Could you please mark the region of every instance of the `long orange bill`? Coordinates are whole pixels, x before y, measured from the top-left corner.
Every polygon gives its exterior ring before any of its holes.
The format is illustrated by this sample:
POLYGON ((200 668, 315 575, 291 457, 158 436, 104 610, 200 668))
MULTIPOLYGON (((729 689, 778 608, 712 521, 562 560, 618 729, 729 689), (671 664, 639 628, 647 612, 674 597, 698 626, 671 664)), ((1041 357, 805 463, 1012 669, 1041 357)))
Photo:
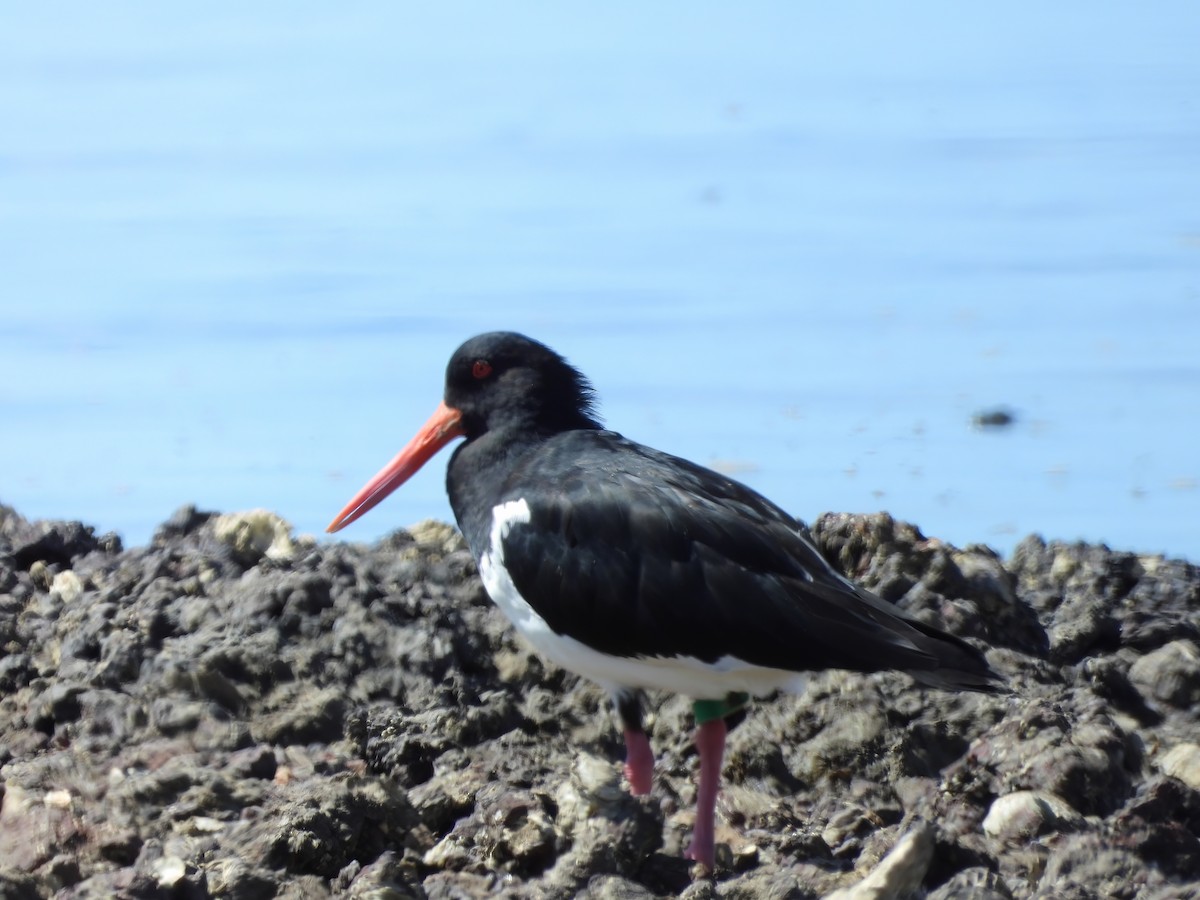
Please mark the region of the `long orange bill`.
POLYGON ((330 524, 326 529, 328 533, 336 532, 365 514, 416 473, 428 460, 453 439, 464 435, 459 411, 442 402, 427 422, 399 454, 361 489, 330 524))

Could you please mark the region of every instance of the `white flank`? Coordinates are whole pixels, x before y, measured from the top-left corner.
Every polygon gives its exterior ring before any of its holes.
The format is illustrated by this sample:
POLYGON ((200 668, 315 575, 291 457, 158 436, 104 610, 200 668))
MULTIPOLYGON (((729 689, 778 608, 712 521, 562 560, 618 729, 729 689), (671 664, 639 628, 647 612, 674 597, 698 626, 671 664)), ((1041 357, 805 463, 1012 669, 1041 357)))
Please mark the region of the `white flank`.
POLYGON ((669 691, 700 699, 717 699, 730 692, 741 691, 759 695, 776 690, 798 692, 803 689, 804 677, 801 673, 756 666, 729 655, 709 664, 692 657, 621 657, 602 653, 571 637, 555 633, 519 593, 504 564, 503 541, 512 525, 530 522, 530 510, 524 498, 502 504, 494 508, 489 550, 480 558, 480 574, 487 593, 518 630, 543 656, 564 668, 595 682, 611 693, 622 686, 669 691))

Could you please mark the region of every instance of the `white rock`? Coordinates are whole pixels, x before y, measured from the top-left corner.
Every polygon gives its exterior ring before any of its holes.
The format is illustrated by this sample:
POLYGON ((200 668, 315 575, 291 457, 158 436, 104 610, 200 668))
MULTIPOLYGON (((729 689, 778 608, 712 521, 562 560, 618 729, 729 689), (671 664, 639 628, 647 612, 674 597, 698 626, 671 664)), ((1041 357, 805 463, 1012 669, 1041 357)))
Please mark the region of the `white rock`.
POLYGON ((264 509, 258 509, 217 516, 212 526, 215 537, 232 548, 239 555, 266 557, 273 560, 289 560, 295 553, 290 524, 276 514, 264 509))
POLYGON ((447 523, 431 519, 426 519, 411 525, 407 530, 417 544, 430 549, 434 549, 447 554, 465 547, 465 542, 457 529, 447 523))
POLYGON ((1158 766, 1164 774, 1178 779, 1196 790, 1200 790, 1200 744, 1192 743, 1177 744, 1158 759, 1158 766))
POLYGON ((1071 831, 1084 825, 1084 818, 1065 800, 1052 792, 1021 790, 997 798, 992 804, 983 822, 983 830, 989 837, 1001 841, 1022 841, 1049 831, 1071 831))
POLYGON ((60 789, 47 792, 43 799, 44 805, 49 808, 62 809, 66 809, 70 808, 72 801, 72 796, 69 791, 60 789))
POLYGON ((151 871, 160 887, 168 888, 174 886, 183 879, 186 874, 186 864, 182 859, 176 856, 165 856, 154 861, 151 866, 151 871))
POLYGON ((214 834, 225 830, 226 823, 213 817, 205 816, 196 816, 176 824, 175 830, 185 834, 195 835, 214 834))
POLYGON ((73 571, 68 569, 55 574, 50 587, 51 591, 57 592, 63 601, 68 604, 73 602, 83 593, 83 585, 79 577, 73 571))
POLYGON ((915 893, 922 883, 932 861, 934 846, 933 829, 927 825, 922 825, 906 833, 889 852, 863 880, 854 885, 828 893, 823 900, 899 900, 915 893))

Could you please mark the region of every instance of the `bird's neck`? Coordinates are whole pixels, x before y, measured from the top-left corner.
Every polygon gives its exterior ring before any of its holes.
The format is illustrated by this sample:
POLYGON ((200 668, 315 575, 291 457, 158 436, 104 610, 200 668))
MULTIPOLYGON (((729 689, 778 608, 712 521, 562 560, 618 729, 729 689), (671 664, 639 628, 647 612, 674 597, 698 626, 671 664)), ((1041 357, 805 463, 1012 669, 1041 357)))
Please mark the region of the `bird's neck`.
POLYGON ((476 560, 488 549, 493 510, 502 500, 511 483, 513 474, 524 458, 547 440, 551 436, 526 429, 504 429, 489 432, 465 442, 457 448, 449 463, 446 482, 450 503, 460 528, 476 560))

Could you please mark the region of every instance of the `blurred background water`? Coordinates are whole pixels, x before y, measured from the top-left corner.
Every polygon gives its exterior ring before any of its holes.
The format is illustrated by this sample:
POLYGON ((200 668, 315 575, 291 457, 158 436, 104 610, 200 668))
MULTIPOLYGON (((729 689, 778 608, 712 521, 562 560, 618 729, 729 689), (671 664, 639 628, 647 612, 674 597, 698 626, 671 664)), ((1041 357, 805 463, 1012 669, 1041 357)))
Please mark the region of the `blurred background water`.
MULTIPOLYGON (((634 438, 734 474, 798 515, 885 509, 953 543, 985 542, 1006 553, 1027 532, 1200 559, 1200 9, 1192 3, 1009 3, 982 9, 944 2, 814 4, 261 3, 63 3, 15 6, 0 14, 0 360, 0 499, 29 517, 80 518, 138 545, 181 503, 222 510, 265 506, 316 533, 424 421, 440 397, 445 360, 463 338, 495 327, 524 331, 565 353, 595 381, 609 425, 634 438), (1001 407, 1016 416, 1009 428, 973 428, 974 415, 1001 407)), ((441 459, 344 535, 364 540, 425 517, 449 518, 441 459)))

